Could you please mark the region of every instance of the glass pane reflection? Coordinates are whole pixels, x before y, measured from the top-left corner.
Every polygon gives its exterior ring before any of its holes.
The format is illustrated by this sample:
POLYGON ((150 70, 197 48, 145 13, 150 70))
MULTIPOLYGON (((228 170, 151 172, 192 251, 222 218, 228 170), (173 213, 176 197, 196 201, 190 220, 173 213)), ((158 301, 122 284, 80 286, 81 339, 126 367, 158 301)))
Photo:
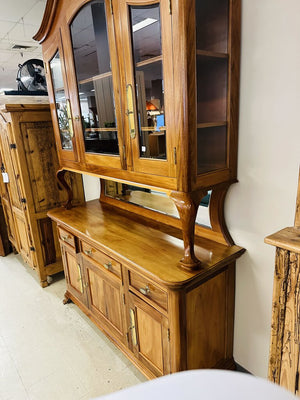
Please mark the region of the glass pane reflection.
POLYGON ((93 1, 84 6, 74 19, 70 27, 71 33, 79 96, 81 111, 81 117, 84 134, 85 148, 86 152, 110 154, 119 154, 118 137, 118 133, 115 110, 115 104, 113 90, 113 84, 106 22, 105 5, 103 0, 101 1, 93 1))
POLYGON ((160 8, 159 4, 147 6, 131 6, 130 9, 132 36, 132 43, 135 71, 135 75, 137 106, 140 144, 140 156, 149 158, 166 159, 166 125, 164 109, 164 96, 163 73, 161 35, 160 12, 160 8))
POLYGON ((61 62, 58 50, 53 58, 50 62, 50 68, 54 93, 58 122, 59 126, 61 143, 62 149, 67 150, 73 150, 72 137, 72 130, 69 122, 67 105, 64 87, 61 62))

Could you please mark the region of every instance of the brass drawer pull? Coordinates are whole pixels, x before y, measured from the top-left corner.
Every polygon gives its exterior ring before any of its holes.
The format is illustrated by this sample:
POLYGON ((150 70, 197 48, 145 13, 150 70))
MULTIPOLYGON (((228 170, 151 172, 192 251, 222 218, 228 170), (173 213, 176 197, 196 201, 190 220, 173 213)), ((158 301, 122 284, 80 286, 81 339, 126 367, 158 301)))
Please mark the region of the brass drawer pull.
POLYGON ((150 294, 150 290, 148 285, 146 285, 145 288, 140 288, 139 290, 143 295, 147 295, 146 296, 150 294))
POLYGON ((66 240, 71 239, 69 235, 65 236, 62 236, 62 240, 64 241, 68 241, 66 240))
POLYGON ((106 263, 105 262, 104 267, 108 270, 110 270, 112 267, 112 263, 110 262, 106 263))
POLYGON ((84 250, 84 253, 89 256, 92 255, 92 250, 84 250))

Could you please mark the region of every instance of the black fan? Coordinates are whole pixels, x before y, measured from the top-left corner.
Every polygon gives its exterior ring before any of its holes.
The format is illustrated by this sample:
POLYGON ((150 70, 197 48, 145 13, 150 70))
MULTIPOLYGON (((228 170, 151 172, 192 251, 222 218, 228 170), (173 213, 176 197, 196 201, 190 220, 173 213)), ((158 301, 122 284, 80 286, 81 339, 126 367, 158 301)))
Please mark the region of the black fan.
POLYGON ((19 68, 16 79, 18 83, 18 91, 23 92, 31 92, 29 93, 35 92, 35 94, 47 94, 47 89, 43 61, 38 59, 30 59, 22 64, 18 64, 19 68))

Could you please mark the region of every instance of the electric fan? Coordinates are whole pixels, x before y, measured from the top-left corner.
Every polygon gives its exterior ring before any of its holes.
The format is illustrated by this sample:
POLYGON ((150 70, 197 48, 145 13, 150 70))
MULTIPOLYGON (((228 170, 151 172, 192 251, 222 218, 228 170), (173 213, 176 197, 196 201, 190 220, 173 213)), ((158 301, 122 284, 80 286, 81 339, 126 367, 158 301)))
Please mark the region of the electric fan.
POLYGON ((22 64, 18 65, 19 69, 18 71, 16 80, 18 84, 18 91, 24 94, 27 92, 31 92, 27 94, 46 95, 47 93, 47 89, 43 61, 38 59, 30 59, 22 64))

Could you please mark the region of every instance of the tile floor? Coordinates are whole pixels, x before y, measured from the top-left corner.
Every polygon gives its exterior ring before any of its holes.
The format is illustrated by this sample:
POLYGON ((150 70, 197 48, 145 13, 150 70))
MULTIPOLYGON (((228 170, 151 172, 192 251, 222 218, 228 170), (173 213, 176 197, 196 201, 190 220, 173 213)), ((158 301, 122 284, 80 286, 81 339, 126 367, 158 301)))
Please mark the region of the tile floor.
POLYGON ((24 264, 20 256, 11 254, 6 257, 0 257, 0 400, 88 400, 147 380, 110 342, 74 304, 63 305, 62 301, 65 289, 65 282, 62 274, 58 274, 50 286, 44 289, 39 286, 36 273, 24 264))

